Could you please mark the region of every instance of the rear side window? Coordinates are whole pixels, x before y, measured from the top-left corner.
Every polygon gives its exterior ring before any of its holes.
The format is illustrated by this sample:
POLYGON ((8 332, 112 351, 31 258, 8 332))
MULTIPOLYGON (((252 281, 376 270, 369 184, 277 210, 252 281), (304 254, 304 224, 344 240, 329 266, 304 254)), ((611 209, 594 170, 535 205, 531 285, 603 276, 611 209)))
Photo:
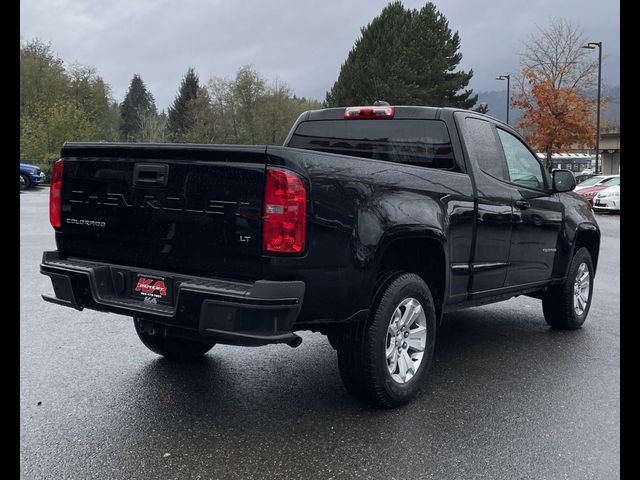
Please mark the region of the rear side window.
POLYGON ((346 120, 328 120, 303 122, 298 125, 288 145, 290 147, 347 155, 431 168, 451 170, 456 168, 451 141, 445 123, 439 120, 425 120, 393 119, 389 120, 350 119, 346 120))
POLYGON ((484 120, 468 117, 465 120, 466 133, 465 138, 465 143, 470 154, 476 161, 479 167, 486 173, 500 179, 507 180, 507 175, 506 166, 501 147, 490 123, 484 120))

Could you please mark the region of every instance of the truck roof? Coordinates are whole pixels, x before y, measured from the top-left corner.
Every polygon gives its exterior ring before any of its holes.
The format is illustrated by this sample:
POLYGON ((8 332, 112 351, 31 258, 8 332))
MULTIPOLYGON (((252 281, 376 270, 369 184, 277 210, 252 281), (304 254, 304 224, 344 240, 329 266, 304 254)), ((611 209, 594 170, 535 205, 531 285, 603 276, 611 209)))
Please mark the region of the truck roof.
MULTIPOLYGON (((482 115, 500 123, 505 123, 494 117, 470 110, 450 107, 416 106, 401 106, 394 106, 395 111, 394 118, 399 119, 439 119, 442 111, 453 112, 470 112, 476 115, 482 115)), ((298 120, 298 122, 306 121, 327 120, 340 120, 344 118, 345 107, 335 107, 333 108, 328 108, 308 111, 303 113, 298 120)))
MULTIPOLYGON (((409 118, 413 119, 417 118, 430 119, 438 118, 441 108, 437 107, 417 106, 394 106, 395 110, 394 118, 409 118)), ((335 108, 330 108, 314 110, 305 112, 305 118, 301 118, 301 120, 331 120, 344 119, 345 107, 339 107, 335 108)))

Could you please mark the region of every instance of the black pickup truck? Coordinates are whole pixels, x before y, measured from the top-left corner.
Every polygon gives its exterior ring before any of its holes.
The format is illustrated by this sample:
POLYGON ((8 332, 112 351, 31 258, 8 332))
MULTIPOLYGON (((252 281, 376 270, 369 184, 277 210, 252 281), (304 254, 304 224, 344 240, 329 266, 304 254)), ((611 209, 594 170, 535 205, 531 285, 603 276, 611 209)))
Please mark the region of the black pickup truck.
POLYGON ((304 330, 322 332, 337 351, 340 374, 348 391, 367 402, 392 408, 414 398, 432 362, 437 332, 443 313, 524 295, 541 299, 545 319, 552 328, 580 328, 588 315, 601 235, 589 203, 570 191, 576 186, 572 172, 558 169, 549 176, 532 150, 510 126, 478 113, 459 109, 388 105, 378 101, 373 106, 323 109, 303 113, 294 124, 283 146, 67 143, 53 169, 50 196, 50 215, 58 250, 44 253, 40 271, 51 278, 55 295, 43 295, 44 300, 80 310, 85 308, 130 316, 144 345, 160 355, 181 360, 203 355, 217 343, 248 346, 284 343, 296 348, 303 340, 293 332, 304 330))

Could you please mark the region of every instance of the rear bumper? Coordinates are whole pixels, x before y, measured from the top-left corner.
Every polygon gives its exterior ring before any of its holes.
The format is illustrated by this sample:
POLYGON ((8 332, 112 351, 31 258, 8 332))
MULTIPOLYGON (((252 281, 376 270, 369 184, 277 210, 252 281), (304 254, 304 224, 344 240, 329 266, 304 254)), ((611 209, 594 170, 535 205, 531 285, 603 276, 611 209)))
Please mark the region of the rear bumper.
POLYGON ((142 317, 156 324, 166 326, 169 331, 215 339, 219 343, 256 346, 274 343, 286 343, 296 347, 301 339, 291 331, 301 308, 306 285, 301 281, 280 282, 263 280, 252 283, 188 276, 178 274, 77 259, 60 259, 57 251, 44 252, 40 268, 41 273, 51 278, 55 296, 42 295, 43 299, 49 302, 81 310, 85 308, 136 317, 142 317), (173 304, 149 304, 128 295, 131 290, 130 278, 138 272, 172 279, 174 287, 173 304))

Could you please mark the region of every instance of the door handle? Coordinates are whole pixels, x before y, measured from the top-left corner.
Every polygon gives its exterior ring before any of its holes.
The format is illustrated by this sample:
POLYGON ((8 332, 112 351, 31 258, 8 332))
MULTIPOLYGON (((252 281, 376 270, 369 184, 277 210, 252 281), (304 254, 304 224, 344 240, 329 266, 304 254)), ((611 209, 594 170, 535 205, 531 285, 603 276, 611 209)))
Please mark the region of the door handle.
POLYGON ((517 200, 515 203, 516 207, 517 207, 522 210, 524 210, 530 207, 530 203, 528 201, 524 200, 517 200))

